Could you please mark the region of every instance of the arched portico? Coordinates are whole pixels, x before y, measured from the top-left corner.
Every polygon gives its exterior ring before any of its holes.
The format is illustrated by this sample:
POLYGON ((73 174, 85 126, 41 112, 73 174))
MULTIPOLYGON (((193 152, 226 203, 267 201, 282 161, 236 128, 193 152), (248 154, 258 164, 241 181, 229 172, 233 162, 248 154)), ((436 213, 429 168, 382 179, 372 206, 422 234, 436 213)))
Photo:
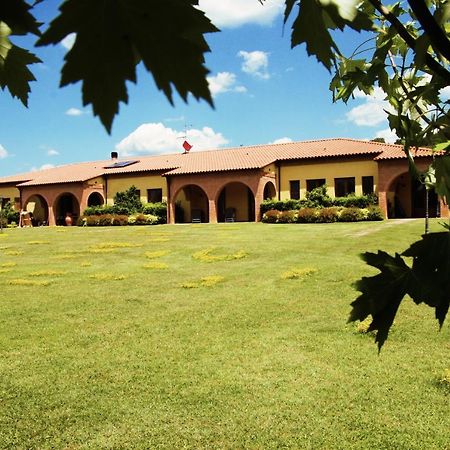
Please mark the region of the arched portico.
POLYGON ((27 211, 30 215, 33 226, 48 225, 49 214, 49 210, 47 200, 43 196, 39 194, 35 194, 26 199, 26 201, 23 206, 23 210, 27 211))
POLYGON ((102 194, 98 192, 93 192, 91 193, 90 193, 87 199, 87 205, 88 207, 95 206, 100 206, 105 204, 105 200, 102 194))
POLYGON ((265 183, 263 195, 263 200, 271 200, 276 198, 276 189, 275 184, 271 181, 269 181, 265 183))
POLYGON ((209 222, 209 202, 206 194, 202 188, 195 184, 189 184, 182 187, 175 193, 175 223, 204 223, 209 222))
POLYGON ((218 222, 233 222, 237 221, 242 222, 251 222, 255 221, 255 197, 250 187, 243 183, 239 182, 230 182, 223 187, 220 191, 216 201, 217 216, 218 222))
POLYGON ((65 220, 66 216, 70 216, 75 224, 80 215, 80 205, 77 199, 73 193, 65 192, 58 196, 53 205, 53 209, 55 216, 55 221, 56 225, 65 225, 65 220))
MULTIPOLYGON (((379 205, 383 212, 386 218, 399 217, 425 217, 425 197, 426 193, 424 188, 418 181, 412 180, 408 170, 408 165, 407 160, 403 159, 385 160, 378 161, 379 172, 378 189, 379 205)), ((428 198, 429 202, 429 217, 447 217, 449 213, 448 207, 441 198, 437 198, 435 192, 429 192, 428 198)), ((430 157, 415 158, 416 165, 420 171, 426 170, 432 162, 430 157)))
POLYGON ((184 174, 167 176, 168 189, 169 193, 168 200, 168 223, 176 223, 176 203, 178 194, 181 189, 188 185, 196 185, 205 193, 208 204, 208 209, 209 223, 218 223, 218 212, 217 208, 220 195, 225 186, 235 183, 246 186, 254 198, 253 211, 253 215, 250 213, 249 217, 253 220, 260 221, 260 205, 263 200, 265 186, 269 181, 274 184, 275 177, 258 169, 235 171, 226 172, 184 174))
POLYGON ((393 179, 386 193, 388 209, 388 218, 396 218, 425 217, 426 213, 426 196, 428 196, 428 217, 438 217, 439 209, 439 205, 438 198, 434 190, 427 191, 424 185, 417 180, 413 179, 408 172, 406 172, 393 179))

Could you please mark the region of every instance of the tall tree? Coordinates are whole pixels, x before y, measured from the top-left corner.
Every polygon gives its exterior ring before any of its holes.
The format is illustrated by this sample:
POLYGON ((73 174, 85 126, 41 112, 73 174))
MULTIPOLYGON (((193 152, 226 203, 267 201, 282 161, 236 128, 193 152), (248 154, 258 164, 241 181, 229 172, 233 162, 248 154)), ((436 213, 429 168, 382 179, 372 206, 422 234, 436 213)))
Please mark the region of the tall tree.
MULTIPOLYGON (((285 24, 292 20, 291 46, 305 44, 308 52, 329 70, 332 76, 330 87, 334 100, 347 102, 357 90, 370 94, 376 88, 383 90, 390 105, 388 116, 390 126, 404 146, 413 174, 449 202, 450 196, 450 101, 444 97, 450 86, 450 2, 446 0, 410 0, 389 4, 376 0, 285 0, 285 24), (423 145, 432 146, 439 152, 428 172, 420 173, 415 167, 410 148, 423 145), (362 42, 351 55, 344 56, 333 37, 339 32, 360 32, 362 42)), ((204 64, 204 55, 209 49, 204 34, 219 31, 198 8, 198 0, 167 0, 160 2, 145 0, 67 0, 61 3, 60 12, 43 34, 32 12, 33 6, 24 0, 3 0, 0 4, 0 86, 26 105, 33 75, 29 66, 40 61, 33 53, 14 44, 14 35, 35 34, 38 38, 37 45, 55 45, 72 33, 76 34, 75 44, 67 54, 61 72, 61 86, 82 81, 83 105, 92 104, 93 110, 109 133, 120 103, 128 101, 126 81, 136 82, 136 65, 141 61, 171 103, 173 87, 186 102, 188 93, 213 105, 206 78, 208 71, 204 64)), ((399 305, 407 293, 417 303, 424 302, 435 309, 437 318, 442 326, 450 304, 450 228, 447 224, 448 231, 425 236, 401 255, 391 256, 381 250, 377 254, 365 253, 362 259, 380 270, 380 275, 358 281, 357 287, 362 293, 353 304, 350 320, 362 320, 371 314, 373 318, 371 329, 377 331, 377 339, 380 349, 386 339, 399 305), (413 258, 411 267, 405 258, 413 258)))

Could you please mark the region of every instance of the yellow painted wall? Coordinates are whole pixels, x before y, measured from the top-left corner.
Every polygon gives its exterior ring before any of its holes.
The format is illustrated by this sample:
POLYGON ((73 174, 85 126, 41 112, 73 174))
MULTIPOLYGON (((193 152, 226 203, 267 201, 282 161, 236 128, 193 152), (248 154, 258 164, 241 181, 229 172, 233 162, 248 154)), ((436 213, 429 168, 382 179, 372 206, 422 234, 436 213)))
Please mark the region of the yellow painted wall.
POLYGON ((4 198, 9 198, 12 205, 14 206, 15 204, 15 199, 20 197, 20 193, 18 188, 9 186, 10 187, 0 187, 0 196, 4 198))
POLYGON ((276 173, 277 169, 275 163, 274 163, 267 166, 263 169, 265 173, 272 175, 276 175, 276 173))
POLYGON ((377 192, 378 176, 378 167, 376 162, 372 161, 351 161, 329 162, 320 161, 316 163, 305 162, 296 164, 290 164, 282 163, 280 169, 281 187, 280 185, 281 196, 281 200, 290 199, 290 191, 289 180, 300 180, 300 198, 304 200, 306 193, 306 180, 311 179, 325 179, 328 189, 328 193, 331 197, 335 197, 334 186, 334 178, 355 177, 355 195, 362 195, 362 176, 374 176, 374 192, 377 192))
POLYGON ((232 183, 226 186, 225 199, 225 208, 235 208, 236 212, 236 221, 248 221, 248 193, 247 186, 237 183, 232 183))
POLYGON ((114 202, 113 200, 116 193, 128 190, 133 185, 141 191, 141 201, 146 204, 147 200, 147 189, 162 189, 163 202, 167 200, 167 185, 166 178, 159 175, 133 175, 129 174, 128 176, 109 176, 106 181, 107 185, 107 204, 112 206, 114 202))
POLYGON ((90 186, 101 186, 104 184, 104 180, 103 177, 97 177, 92 179, 91 179, 86 182, 87 185, 90 186))

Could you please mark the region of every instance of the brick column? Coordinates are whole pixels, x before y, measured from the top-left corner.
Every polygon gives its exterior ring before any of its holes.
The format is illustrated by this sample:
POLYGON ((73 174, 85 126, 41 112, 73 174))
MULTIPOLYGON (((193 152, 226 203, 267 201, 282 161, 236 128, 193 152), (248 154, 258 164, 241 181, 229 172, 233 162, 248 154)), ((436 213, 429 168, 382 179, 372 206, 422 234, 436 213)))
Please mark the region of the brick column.
POLYGON ((382 191, 378 193, 378 203, 381 210, 385 219, 389 218, 388 217, 388 210, 387 199, 387 195, 386 191, 382 191))
POLYGON ((214 198, 210 198, 208 199, 209 219, 209 223, 216 223, 218 222, 217 217, 216 204, 214 198))

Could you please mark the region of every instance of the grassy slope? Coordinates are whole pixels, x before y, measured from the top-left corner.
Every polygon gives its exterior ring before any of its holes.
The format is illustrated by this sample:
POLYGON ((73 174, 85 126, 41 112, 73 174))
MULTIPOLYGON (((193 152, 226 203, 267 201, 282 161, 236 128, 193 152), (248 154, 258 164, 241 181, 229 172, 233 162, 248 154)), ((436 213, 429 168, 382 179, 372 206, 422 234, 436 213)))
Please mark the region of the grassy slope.
POLYGON ((360 276, 371 273, 356 256, 363 250, 403 251, 422 231, 422 221, 401 223, 290 225, 236 224, 111 228, 104 229, 52 228, 9 230, 0 239, 0 448, 282 448, 444 448, 450 446, 449 391, 436 380, 448 366, 449 330, 447 325, 439 334, 430 309, 406 304, 396 322, 394 330, 380 357, 370 336, 356 334, 354 326, 345 324, 350 304, 357 294, 350 284, 360 276), (214 255, 232 255, 243 249, 249 255, 245 258, 210 262, 193 258, 193 253, 215 246, 214 255), (282 280, 281 273, 293 268, 312 268, 318 272, 297 280, 282 280), (198 281, 205 276, 222 276, 224 280, 212 287, 184 288, 180 284, 198 281), (150 260, 145 252, 167 250, 167 254, 150 260), (167 263, 168 269, 143 268, 148 263, 167 263), (11 280, 42 283, 49 285, 10 285, 11 280), (1 267, 6 263, 17 263, 16 267, 1 267), (103 280, 107 276, 124 279, 103 280))

